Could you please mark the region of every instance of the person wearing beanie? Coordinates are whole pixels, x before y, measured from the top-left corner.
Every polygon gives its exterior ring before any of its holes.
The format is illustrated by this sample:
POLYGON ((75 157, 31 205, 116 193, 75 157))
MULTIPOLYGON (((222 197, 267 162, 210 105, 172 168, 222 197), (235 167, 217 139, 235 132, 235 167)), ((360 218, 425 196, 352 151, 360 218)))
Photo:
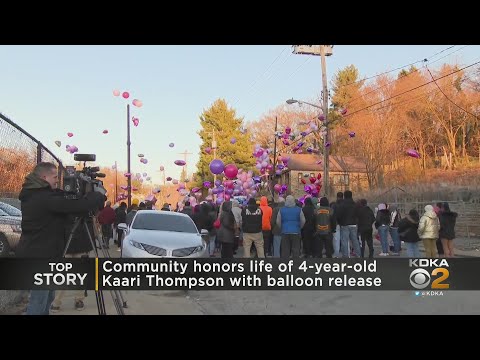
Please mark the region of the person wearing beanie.
POLYGON ((243 209, 241 214, 242 218, 243 241, 244 253, 244 258, 250 258, 250 255, 252 243, 254 243, 257 253, 258 258, 264 258, 264 243, 262 229, 262 211, 253 197, 248 200, 248 205, 243 209))
POLYGON ((288 195, 285 202, 285 206, 280 209, 276 220, 277 224, 281 229, 282 236, 281 245, 281 258, 290 258, 291 255, 294 258, 300 258, 300 238, 301 230, 305 223, 305 218, 301 208, 295 205, 295 199, 292 195, 288 195))
POLYGON ((330 208, 328 200, 325 196, 320 199, 320 205, 318 209, 315 209, 314 221, 315 235, 312 245, 313 258, 323 258, 323 248, 325 247, 327 258, 332 258, 333 252, 333 239, 332 235, 336 228, 336 223, 333 209, 330 208))

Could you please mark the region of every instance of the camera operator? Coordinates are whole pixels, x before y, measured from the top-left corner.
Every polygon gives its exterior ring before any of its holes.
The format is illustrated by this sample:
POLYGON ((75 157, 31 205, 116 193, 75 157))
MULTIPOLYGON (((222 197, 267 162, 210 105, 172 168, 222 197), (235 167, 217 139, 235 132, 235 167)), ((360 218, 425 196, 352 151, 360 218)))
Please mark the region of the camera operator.
MULTIPOLYGON (((97 192, 88 193, 83 199, 71 200, 66 199, 64 191, 56 189, 58 181, 58 172, 56 166, 52 163, 43 162, 36 165, 32 173, 26 176, 19 198, 21 202, 22 218, 22 234, 16 251, 17 257, 34 258, 57 259, 62 257, 66 242, 65 231, 69 214, 84 213, 95 210, 103 206, 105 196, 97 192)), ((55 290, 31 290, 27 311, 27 315, 48 315, 50 307, 55 297, 55 290)))

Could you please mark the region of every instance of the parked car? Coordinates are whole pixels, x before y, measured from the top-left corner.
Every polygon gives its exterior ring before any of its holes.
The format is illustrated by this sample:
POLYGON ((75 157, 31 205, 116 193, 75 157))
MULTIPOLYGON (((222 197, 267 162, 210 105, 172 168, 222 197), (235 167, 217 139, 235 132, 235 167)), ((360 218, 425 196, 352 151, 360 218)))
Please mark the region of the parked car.
POLYGON ((9 256, 12 251, 14 251, 20 239, 21 231, 21 223, 22 219, 20 210, 13 207, 10 207, 16 210, 8 209, 10 205, 4 203, 0 203, 0 257, 4 257, 9 256), (7 209, 11 211, 10 214, 6 212, 4 209, 4 205, 7 205, 7 209), (17 216, 11 215, 11 214, 17 214, 17 216))
POLYGON ((195 258, 206 257, 206 240, 208 237, 208 231, 203 229, 199 232, 194 222, 188 215, 174 212, 146 210, 142 210, 137 212, 130 227, 123 223, 118 225, 118 228, 123 230, 125 234, 122 243, 122 258, 141 258, 154 257, 177 258, 195 258))

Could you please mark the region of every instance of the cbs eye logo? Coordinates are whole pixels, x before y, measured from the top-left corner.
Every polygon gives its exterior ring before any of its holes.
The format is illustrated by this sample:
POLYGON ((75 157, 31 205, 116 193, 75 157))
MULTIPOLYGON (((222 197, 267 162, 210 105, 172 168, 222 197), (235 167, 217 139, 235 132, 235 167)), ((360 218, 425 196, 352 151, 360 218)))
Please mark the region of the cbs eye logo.
POLYGON ((410 283, 414 288, 419 290, 427 288, 431 282, 432 282, 431 288, 434 289, 449 289, 449 284, 442 282, 448 279, 449 275, 448 269, 444 268, 435 268, 430 274, 426 269, 419 268, 412 271, 410 275, 410 283), (432 281, 432 275, 433 276, 437 276, 438 274, 442 274, 437 277, 432 281))

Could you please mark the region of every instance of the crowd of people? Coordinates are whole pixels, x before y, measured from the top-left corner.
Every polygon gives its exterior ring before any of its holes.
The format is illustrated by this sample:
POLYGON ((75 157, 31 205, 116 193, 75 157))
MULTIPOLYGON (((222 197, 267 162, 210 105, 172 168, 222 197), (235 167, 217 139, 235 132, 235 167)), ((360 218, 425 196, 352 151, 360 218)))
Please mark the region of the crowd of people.
MULTIPOLYGON (((373 242, 375 238, 381 243, 381 251, 378 256, 399 256, 404 245, 408 257, 421 257, 419 243, 423 242, 426 257, 454 257, 455 224, 458 214, 450 210, 448 202, 425 206, 423 217, 413 208, 403 217, 395 204, 381 203, 373 210, 364 198, 354 202, 352 191, 338 192, 336 200, 330 203, 326 197, 320 198, 308 197, 303 204, 290 195, 285 198, 280 197, 276 203, 268 202, 267 197, 263 196, 258 200, 250 198, 246 204, 240 204, 237 200, 227 201, 218 206, 212 202, 203 202, 192 208, 187 200, 180 212, 189 215, 195 223, 198 229, 205 229, 209 231, 208 251, 210 256, 215 257, 218 253, 223 258, 233 258, 239 248, 239 244, 243 244, 243 257, 312 258, 368 257, 372 259, 375 255, 373 242)), ((172 211, 166 203, 162 209, 172 211)))

